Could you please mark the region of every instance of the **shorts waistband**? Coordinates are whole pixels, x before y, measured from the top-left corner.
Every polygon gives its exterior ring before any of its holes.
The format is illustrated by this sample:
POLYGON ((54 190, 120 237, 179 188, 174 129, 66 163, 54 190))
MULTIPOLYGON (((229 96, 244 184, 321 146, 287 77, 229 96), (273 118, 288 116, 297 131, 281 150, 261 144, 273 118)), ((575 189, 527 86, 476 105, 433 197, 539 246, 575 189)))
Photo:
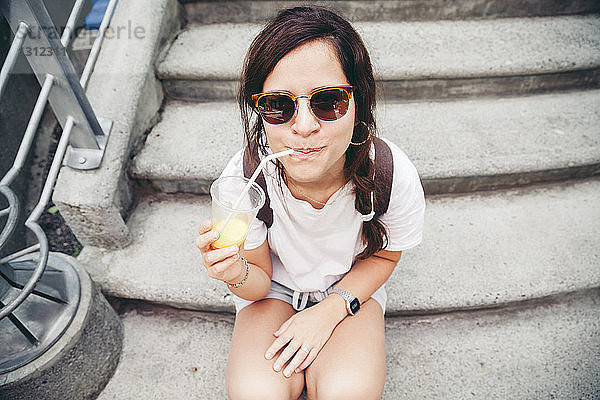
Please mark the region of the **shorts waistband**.
MULTIPOLYGON (((270 292, 264 297, 281 300, 291 305, 294 309, 299 311, 315 304, 325 299, 338 282, 334 283, 324 292, 319 291, 315 292, 296 292, 290 288, 283 285, 275 281, 272 281, 270 292)), ((384 284, 370 297, 374 299, 380 304, 383 311, 385 313, 387 298, 384 284)), ((253 303, 253 301, 247 300, 240 298, 234 294, 232 294, 233 299, 237 313, 245 307, 253 303)))
POLYGON ((325 299, 332 291, 337 282, 329 287, 326 291, 319 291, 307 292, 293 291, 292 300, 292 304, 293 308, 297 311, 302 311, 307 305, 309 300, 313 303, 317 303, 325 299))

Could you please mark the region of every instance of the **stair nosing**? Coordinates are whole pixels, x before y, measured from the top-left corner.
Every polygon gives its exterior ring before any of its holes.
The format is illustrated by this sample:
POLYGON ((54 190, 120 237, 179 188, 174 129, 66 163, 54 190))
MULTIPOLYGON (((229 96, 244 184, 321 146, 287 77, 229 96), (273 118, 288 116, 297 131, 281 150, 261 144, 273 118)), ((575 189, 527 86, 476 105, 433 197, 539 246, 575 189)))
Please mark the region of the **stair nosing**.
MULTIPOLYGON (((378 108, 378 123, 380 135, 397 143, 415 163, 429 194, 462 191, 470 191, 592 176, 600 172, 600 145, 597 138, 600 121, 600 90, 502 99, 471 99, 448 102, 385 103, 378 108), (432 136, 428 129, 443 129, 432 136), (434 150, 446 143, 452 147, 434 150), (485 136, 486 129, 491 129, 492 135, 485 136), (520 147, 513 147, 519 141, 524 142, 520 147), (455 143, 454 138, 460 138, 461 144, 455 143), (429 149, 435 141, 438 145, 429 149)), ((205 193, 207 186, 216 179, 228 160, 242 146, 241 125, 238 132, 235 124, 218 123, 219 119, 227 118, 228 109, 238 113, 234 102, 204 103, 187 103, 174 101, 167 103, 162 122, 150 132, 144 148, 134 157, 130 173, 132 178, 142 181, 148 180, 161 187, 174 186, 169 191, 184 191, 205 193), (189 120, 187 125, 180 122, 184 117, 189 120), (211 123, 209 130, 202 127, 211 123)))
MULTIPOLYGON (((592 250, 600 245, 600 210, 596 200, 600 192, 600 180, 596 178, 566 185, 552 185, 533 188, 446 198, 433 197, 427 199, 426 222, 423 243, 415 249, 407 250, 386 285, 389 298, 388 315, 424 314, 509 306, 522 302, 586 290, 600 286, 600 271, 593 267, 599 255, 592 250), (560 258, 552 249, 561 248, 560 258)), ((194 243, 198 225, 210 215, 210 196, 182 195, 163 196, 147 199, 140 204, 130 219, 130 228, 135 241, 128 247, 117 251, 86 246, 78 258, 107 294, 117 297, 137 299, 185 308, 217 312, 233 312, 231 295, 224 285, 208 277, 194 243)))
MULTIPOLYGON (((394 23, 390 22, 380 23, 355 23, 359 32, 366 29, 366 32, 360 32, 364 35, 373 60, 375 73, 381 79, 385 80, 390 78, 394 80, 411 78, 416 79, 420 78, 425 79, 436 77, 446 78, 453 77, 459 78, 470 77, 505 76, 511 76, 524 74, 529 75, 533 72, 529 69, 507 68, 516 61, 508 57, 502 57, 496 56, 503 51, 514 51, 519 48, 530 42, 530 38, 524 39, 520 46, 510 46, 503 50, 494 46, 487 50, 497 58, 496 62, 501 69, 494 69, 488 70, 491 61, 487 60, 482 65, 474 69, 463 68, 452 72, 443 69, 436 71, 429 67, 434 64, 430 61, 421 66, 416 65, 399 74, 398 68, 394 68, 392 72, 377 73, 383 68, 385 70, 386 66, 386 62, 379 62, 378 57, 388 56, 395 52, 381 50, 375 45, 369 43, 371 33, 370 30, 382 29, 382 27, 397 27, 401 33, 399 26, 406 30, 411 27, 415 30, 417 37, 420 32, 418 28, 422 30, 430 25, 435 24, 435 28, 432 32, 440 32, 438 35, 443 39, 447 34, 442 35, 441 31, 446 25, 451 26, 467 26, 473 25, 478 28, 493 25, 509 27, 515 30, 512 34, 516 37, 525 34, 519 31, 520 24, 527 22, 531 25, 535 25, 540 30, 542 26, 558 22, 569 25, 576 21, 580 21, 581 26, 586 26, 585 22, 589 24, 598 24, 599 18, 594 15, 591 16, 572 16, 550 17, 540 17, 524 19, 518 18, 513 18, 496 20, 455 21, 417 22, 400 22, 394 23), (501 63, 500 60, 508 60, 501 63), (570 24, 566 24, 567 20, 570 24)), ((190 74, 183 71, 170 72, 169 64, 174 62, 170 49, 169 54, 159 65, 157 69, 157 76, 163 79, 171 78, 176 76, 180 78, 221 79, 236 79, 240 65, 236 67, 234 71, 229 71, 231 65, 230 61, 211 72, 206 72, 202 73, 198 72, 190 74)), ((584 64, 580 65, 572 65, 573 61, 572 54, 569 60, 565 58, 564 63, 555 64, 553 67, 543 67, 550 60, 537 60, 543 64, 534 68, 535 73, 549 73, 554 72, 596 68, 600 67, 600 49, 597 42, 595 45, 591 45, 590 49, 596 49, 596 55, 582 50, 586 55, 584 64)), ((187 26, 186 30, 182 31, 182 35, 200 34, 204 30, 224 29, 227 27, 235 29, 243 28, 251 32, 258 31, 260 25, 247 23, 235 24, 210 25, 206 26, 200 25, 187 26)), ((460 39, 466 36, 462 31, 452 42, 463 40, 466 43, 470 43, 473 39, 460 39)), ((538 33, 542 41, 549 45, 551 39, 547 39, 548 33, 544 32, 546 34, 538 33)), ((559 52, 554 50, 553 57, 563 58, 564 49, 559 52)), ((464 59, 464 61, 474 66, 474 57, 464 59)), ((183 42, 175 40, 172 48, 176 49, 183 42)), ((243 54, 244 50, 240 48, 237 60, 243 59, 243 54)), ((573 43, 573 51, 578 46, 582 46, 579 42, 576 46, 574 38, 569 40, 573 43)), ((182 59, 184 64, 189 59, 189 54, 186 54, 182 59)), ((406 64, 412 65, 413 63, 404 62, 398 65, 405 65, 399 69, 406 68, 406 64)), ((219 41, 219 46, 223 47, 223 43, 227 43, 225 39, 219 41)), ((432 33, 424 36, 427 40, 431 40, 432 33)), ((456 57, 456 52, 448 51, 456 57)), ((471 29, 476 33, 479 29, 471 29)), ((448 69, 447 63, 443 66, 448 69)), ((543 47, 538 45, 535 49, 543 47)), ((456 44, 456 48, 462 48, 456 44)), ((480 34, 482 38, 486 36, 480 34)), ((490 31, 496 31, 494 28, 490 31)), ((424 43, 420 43, 421 47, 424 43)), ((196 61, 195 65, 199 65, 196 61)), ((435 46, 432 41, 432 46, 435 46)), ((483 50, 478 49, 479 52, 483 50)))

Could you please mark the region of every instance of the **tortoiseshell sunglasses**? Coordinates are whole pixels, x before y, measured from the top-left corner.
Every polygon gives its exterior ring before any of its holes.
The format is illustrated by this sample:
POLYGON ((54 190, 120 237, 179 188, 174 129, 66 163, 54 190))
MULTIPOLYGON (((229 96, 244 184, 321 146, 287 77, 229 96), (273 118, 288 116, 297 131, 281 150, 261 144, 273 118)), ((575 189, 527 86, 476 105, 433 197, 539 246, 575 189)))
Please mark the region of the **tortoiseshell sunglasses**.
POLYGON ((354 86, 346 85, 340 86, 331 86, 318 88, 312 91, 307 95, 295 96, 289 92, 285 91, 280 91, 260 93, 252 95, 252 99, 254 103, 254 107, 264 120, 270 124, 283 124, 291 120, 295 114, 297 109, 297 99, 304 98, 309 100, 310 109, 313 115, 317 118, 326 121, 334 121, 344 116, 348 109, 354 86))

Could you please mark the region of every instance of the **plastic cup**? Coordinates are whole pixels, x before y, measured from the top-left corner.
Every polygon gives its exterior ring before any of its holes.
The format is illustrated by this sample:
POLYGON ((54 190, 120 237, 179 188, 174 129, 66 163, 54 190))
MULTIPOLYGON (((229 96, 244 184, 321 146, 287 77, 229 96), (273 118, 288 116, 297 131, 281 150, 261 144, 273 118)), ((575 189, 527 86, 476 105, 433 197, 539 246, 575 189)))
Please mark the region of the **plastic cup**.
POLYGON ((250 186, 248 192, 239 200, 245 188, 249 182, 248 178, 236 176, 225 176, 219 178, 213 182, 210 188, 210 192, 212 203, 212 219, 213 229, 219 231, 220 235, 219 239, 211 244, 212 248, 221 248, 233 245, 238 245, 241 249, 247 236, 250 227, 258 212, 265 202, 265 194, 263 190, 257 183, 253 182, 250 186), (237 204, 236 209, 232 208, 237 204))

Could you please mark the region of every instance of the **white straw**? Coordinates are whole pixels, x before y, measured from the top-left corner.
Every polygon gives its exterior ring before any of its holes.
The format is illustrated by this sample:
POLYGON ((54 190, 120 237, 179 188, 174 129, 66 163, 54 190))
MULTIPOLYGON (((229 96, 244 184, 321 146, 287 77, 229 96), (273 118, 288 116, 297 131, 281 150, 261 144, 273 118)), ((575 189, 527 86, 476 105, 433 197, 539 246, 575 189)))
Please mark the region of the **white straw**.
POLYGON ((221 228, 221 233, 225 231, 225 228, 229 222, 231 218, 239 206, 245 196, 248 192, 250 188, 266 164, 268 162, 273 159, 293 153, 293 149, 288 149, 288 150, 268 155, 269 156, 264 157, 254 172, 238 198, 232 208, 233 211, 228 215, 224 223, 221 228))

